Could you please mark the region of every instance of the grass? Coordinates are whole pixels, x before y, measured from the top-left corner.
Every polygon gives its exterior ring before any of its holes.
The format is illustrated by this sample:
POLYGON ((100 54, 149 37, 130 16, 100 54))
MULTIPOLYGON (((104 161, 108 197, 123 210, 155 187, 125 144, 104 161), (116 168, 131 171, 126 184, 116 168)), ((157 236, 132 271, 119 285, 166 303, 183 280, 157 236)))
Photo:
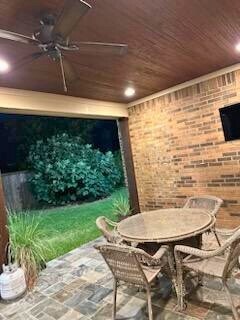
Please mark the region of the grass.
POLYGON ((42 232, 44 239, 49 241, 53 250, 47 253, 47 261, 51 260, 68 252, 77 247, 94 239, 101 235, 95 223, 97 217, 103 215, 113 220, 117 220, 115 214, 114 216, 112 203, 114 198, 123 197, 127 197, 127 191, 125 188, 121 188, 113 193, 109 198, 79 205, 74 205, 51 209, 38 211, 31 211, 30 214, 36 216, 39 220, 39 227, 42 232))

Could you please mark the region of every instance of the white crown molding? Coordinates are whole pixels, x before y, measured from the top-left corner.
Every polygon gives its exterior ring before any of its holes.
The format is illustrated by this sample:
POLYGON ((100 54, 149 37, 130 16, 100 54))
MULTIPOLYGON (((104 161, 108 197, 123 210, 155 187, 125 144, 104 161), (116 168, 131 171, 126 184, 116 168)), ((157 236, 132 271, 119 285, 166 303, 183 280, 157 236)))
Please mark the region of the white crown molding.
POLYGON ((154 99, 170 93, 183 89, 208 80, 222 75, 231 72, 235 71, 240 69, 240 63, 238 63, 233 65, 213 72, 193 79, 180 84, 161 91, 156 93, 134 101, 129 103, 128 104, 127 106, 128 108, 154 99))

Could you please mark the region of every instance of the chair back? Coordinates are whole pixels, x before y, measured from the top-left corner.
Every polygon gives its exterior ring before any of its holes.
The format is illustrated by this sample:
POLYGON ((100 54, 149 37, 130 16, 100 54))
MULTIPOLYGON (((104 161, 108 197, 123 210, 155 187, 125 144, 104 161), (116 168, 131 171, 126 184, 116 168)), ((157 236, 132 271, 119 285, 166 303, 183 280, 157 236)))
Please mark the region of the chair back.
POLYGON ((232 272, 236 267, 240 267, 239 263, 240 251, 240 226, 229 239, 225 242, 224 246, 229 249, 226 262, 223 273, 223 278, 226 279, 230 277, 232 273, 232 272))
POLYGON ((116 224, 112 221, 103 216, 101 216, 96 219, 96 224, 98 228, 102 233, 106 240, 111 243, 115 243, 116 238, 114 235, 113 228, 114 228, 116 224))
POLYGON ((140 263, 138 257, 140 255, 142 250, 133 248, 132 247, 122 246, 111 244, 107 244, 103 245, 94 246, 102 255, 110 269, 113 275, 117 281, 122 281, 136 285, 142 286, 147 284, 147 280, 140 263))
POLYGON ((208 212, 214 216, 216 216, 217 213, 220 207, 223 202, 223 200, 219 198, 212 196, 206 195, 202 195, 200 196, 196 196, 188 198, 187 202, 185 203, 184 208, 195 208, 207 210, 208 212))

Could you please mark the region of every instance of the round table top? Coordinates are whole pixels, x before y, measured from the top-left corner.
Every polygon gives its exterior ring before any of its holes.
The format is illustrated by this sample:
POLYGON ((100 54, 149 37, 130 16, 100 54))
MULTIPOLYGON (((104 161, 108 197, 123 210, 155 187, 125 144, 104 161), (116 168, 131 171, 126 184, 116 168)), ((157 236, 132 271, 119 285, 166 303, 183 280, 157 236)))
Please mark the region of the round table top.
POLYGON ((129 217, 125 219, 118 224, 117 229, 122 238, 128 241, 145 242, 170 242, 185 239, 203 233, 211 228, 215 222, 215 217, 213 216, 205 210, 201 209, 193 209, 182 208, 178 209, 163 209, 140 213, 129 217))

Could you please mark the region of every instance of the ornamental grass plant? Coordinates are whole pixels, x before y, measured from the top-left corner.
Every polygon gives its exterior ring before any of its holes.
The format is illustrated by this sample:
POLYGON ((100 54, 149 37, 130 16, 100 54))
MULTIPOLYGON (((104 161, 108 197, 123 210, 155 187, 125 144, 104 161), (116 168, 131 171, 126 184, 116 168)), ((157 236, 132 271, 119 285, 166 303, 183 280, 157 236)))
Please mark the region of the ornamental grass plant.
POLYGON ((19 214, 11 211, 8 215, 9 241, 10 246, 11 250, 11 254, 13 261, 17 263, 24 271, 26 279, 28 289, 32 289, 36 283, 38 276, 39 272, 45 265, 46 261, 46 257, 52 249, 50 243, 46 240, 44 240, 44 235, 42 230, 39 225, 39 220, 37 216, 31 215, 25 212, 19 214))

